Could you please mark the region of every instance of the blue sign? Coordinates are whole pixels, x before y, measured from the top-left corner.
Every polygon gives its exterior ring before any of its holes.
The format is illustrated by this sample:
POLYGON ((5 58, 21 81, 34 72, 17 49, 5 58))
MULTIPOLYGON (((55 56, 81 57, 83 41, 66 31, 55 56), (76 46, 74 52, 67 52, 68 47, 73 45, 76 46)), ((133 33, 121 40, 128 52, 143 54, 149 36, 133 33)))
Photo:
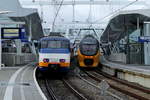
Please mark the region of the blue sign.
POLYGON ((29 42, 28 39, 27 35, 26 37, 26 32, 24 28, 22 28, 21 31, 21 38, 20 36, 21 42, 29 42))
POLYGON ((2 39, 21 39, 22 42, 28 42, 28 38, 27 38, 25 29, 23 28, 9 27, 4 27, 2 28, 1 29, 2 39))
POLYGON ((138 41, 143 43, 144 42, 150 42, 150 36, 140 36, 139 38, 138 36, 138 41))

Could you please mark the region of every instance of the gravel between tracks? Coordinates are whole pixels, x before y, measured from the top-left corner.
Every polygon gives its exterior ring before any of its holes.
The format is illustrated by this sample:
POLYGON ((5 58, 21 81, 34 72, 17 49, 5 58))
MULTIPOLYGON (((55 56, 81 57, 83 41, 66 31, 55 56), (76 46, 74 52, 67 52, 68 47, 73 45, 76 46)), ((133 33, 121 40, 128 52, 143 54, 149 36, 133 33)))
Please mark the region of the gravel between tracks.
MULTIPOLYGON (((122 99, 123 100, 138 100, 134 98, 120 92, 114 89, 110 88, 109 87, 108 91, 115 95, 116 95, 122 99)), ((100 84, 100 82, 94 80, 94 79, 87 77, 89 76, 83 75, 84 78, 92 83, 97 86, 101 85, 100 84)))
POLYGON ((75 86, 83 93, 87 96, 89 100, 117 100, 117 99, 111 96, 106 94, 105 96, 100 95, 100 90, 99 90, 96 88, 90 85, 77 77, 72 77, 68 79, 72 82, 72 84, 75 86))
POLYGON ((49 80, 49 82, 55 93, 55 94, 59 100, 80 100, 67 88, 61 80, 49 80))

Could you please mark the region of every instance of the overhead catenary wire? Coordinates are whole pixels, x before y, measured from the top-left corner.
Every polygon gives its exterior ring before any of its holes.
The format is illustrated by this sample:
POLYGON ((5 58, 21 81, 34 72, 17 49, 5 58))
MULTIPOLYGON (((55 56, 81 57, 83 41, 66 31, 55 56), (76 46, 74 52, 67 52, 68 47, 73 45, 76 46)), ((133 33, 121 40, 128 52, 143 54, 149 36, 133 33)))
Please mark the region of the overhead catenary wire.
POLYGON ((54 31, 55 26, 55 22, 59 13, 60 10, 63 4, 64 0, 62 0, 58 9, 55 15, 52 25, 52 31, 54 31))
POLYGON ((92 22, 93 24, 99 21, 100 20, 101 21, 107 18, 120 11, 132 5, 137 2, 139 1, 137 0, 134 1, 118 9, 113 12, 112 12, 100 19, 96 20, 92 22))

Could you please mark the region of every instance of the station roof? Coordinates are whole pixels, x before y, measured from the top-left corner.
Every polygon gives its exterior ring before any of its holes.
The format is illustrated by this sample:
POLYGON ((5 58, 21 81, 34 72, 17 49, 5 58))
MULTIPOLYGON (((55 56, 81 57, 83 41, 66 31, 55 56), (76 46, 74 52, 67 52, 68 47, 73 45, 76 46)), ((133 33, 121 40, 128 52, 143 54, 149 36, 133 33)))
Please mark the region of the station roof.
POLYGON ((111 19, 112 19, 117 16, 119 15, 123 15, 122 14, 124 15, 131 14, 138 14, 143 15, 149 17, 150 17, 150 9, 139 9, 137 10, 129 10, 121 11, 114 15, 111 19))
POLYGON ((109 22, 109 23, 104 31, 102 37, 101 35, 101 40, 102 42, 106 42, 111 41, 109 42, 114 42, 121 39, 122 38, 127 35, 127 33, 129 34, 136 30, 137 28, 137 21, 139 21, 139 26, 142 26, 144 21, 150 21, 150 9, 139 9, 141 10, 136 10, 122 11, 114 15, 109 22))
MULTIPOLYGON (((24 26, 26 30, 27 34, 28 37, 31 31, 32 34, 31 40, 32 38, 32 40, 36 40, 39 39, 39 38, 44 36, 43 33, 41 22, 39 15, 37 11, 37 9, 27 8, 22 8, 19 1, 17 0, 1 0, 0 3, 0 11, 6 11, 7 13, 7 11, 10 13, 4 14, 13 21, 18 22, 25 22, 26 24, 24 26)), ((11 21, 9 20, 8 20, 9 22, 11 21)))
POLYGON ((26 16, 32 13, 34 13, 38 11, 36 9, 32 9, 22 8, 18 0, 1 0, 0 3, 0 11, 10 11, 13 13, 9 13, 6 15, 12 17, 16 16, 21 17, 22 16, 26 16))

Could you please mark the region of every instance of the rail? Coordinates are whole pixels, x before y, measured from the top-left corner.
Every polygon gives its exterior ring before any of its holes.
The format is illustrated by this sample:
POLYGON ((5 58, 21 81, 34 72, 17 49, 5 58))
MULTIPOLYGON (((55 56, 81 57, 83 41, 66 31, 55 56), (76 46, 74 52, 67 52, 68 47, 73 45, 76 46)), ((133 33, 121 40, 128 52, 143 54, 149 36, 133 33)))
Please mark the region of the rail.
POLYGON ((45 85, 48 93, 52 100, 58 100, 53 90, 49 84, 48 80, 46 78, 45 81, 45 85))
MULTIPOLYGON (((100 91, 100 88, 94 84, 92 83, 80 76, 78 76, 78 77, 90 85, 94 87, 99 89, 100 91)), ((123 99, 112 93, 108 91, 107 92, 108 94, 113 97, 119 100, 123 100, 123 99)))
POLYGON ((66 86, 70 89, 71 89, 71 90, 75 95, 79 97, 80 100, 89 100, 84 96, 82 96, 84 95, 80 93, 72 86, 70 81, 65 79, 62 80, 66 86))
MULTIPOLYGON (((103 79, 101 78, 100 78, 94 76, 102 75, 101 77, 103 76, 103 78, 105 78, 105 79, 108 83, 110 86, 110 87, 123 93, 130 96, 140 100, 150 100, 150 96, 147 95, 150 95, 146 92, 145 94, 145 90, 146 91, 148 90, 141 89, 138 87, 139 88, 135 88, 136 86, 131 87, 130 85, 126 85, 129 83, 125 82, 127 83, 123 83, 126 81, 122 82, 124 81, 121 82, 117 80, 119 79, 110 78, 108 79, 105 75, 104 77, 103 74, 97 73, 98 74, 95 73, 94 75, 91 73, 87 71, 84 71, 88 76, 97 81, 101 82, 103 79), (117 84, 118 85, 113 84, 115 81, 117 84), (127 88, 122 88, 125 87, 127 88), (134 92, 137 91, 139 92, 134 92), (119 86, 120 85, 122 86, 119 86), (129 88, 131 89, 128 89, 129 88)), ((101 73, 103 73, 102 71, 101 73)))

